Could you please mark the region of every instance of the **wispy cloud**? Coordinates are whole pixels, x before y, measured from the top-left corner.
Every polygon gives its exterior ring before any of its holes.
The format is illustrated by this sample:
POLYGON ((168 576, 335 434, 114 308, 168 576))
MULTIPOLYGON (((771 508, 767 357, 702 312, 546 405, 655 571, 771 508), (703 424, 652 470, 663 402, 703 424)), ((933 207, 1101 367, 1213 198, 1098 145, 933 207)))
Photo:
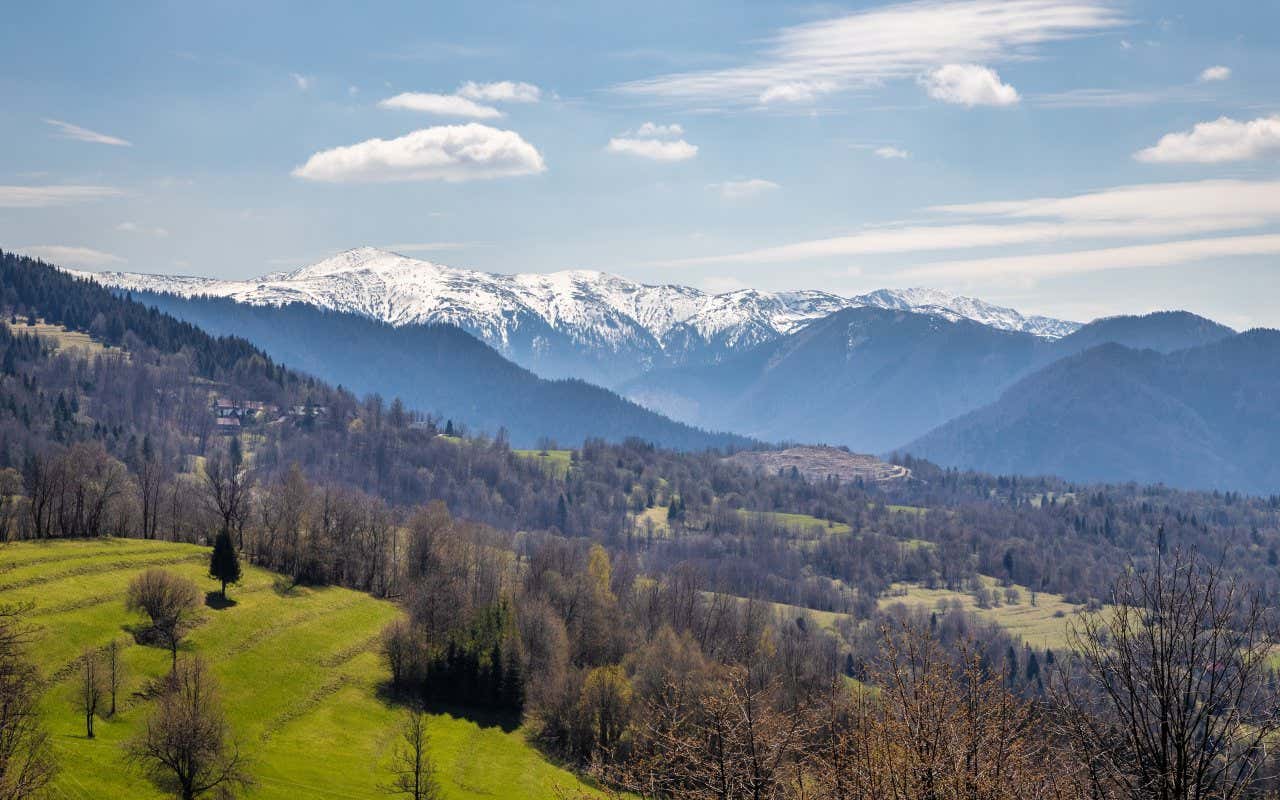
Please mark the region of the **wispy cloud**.
POLYGON ((97 132, 83 127, 59 120, 47 118, 43 121, 57 129, 59 137, 85 142, 115 146, 127 147, 132 146, 131 142, 121 138, 97 132))
POLYGON ((1062 275, 1114 270, 1178 266, 1212 259, 1280 254, 1280 234, 1256 235, 1193 239, 1050 254, 1033 254, 981 259, 954 260, 925 264, 910 268, 898 274, 910 280, 938 281, 973 280, 1015 277, 1025 280, 1062 275))
POLYGON ((1213 121, 1198 123, 1190 131, 1165 134, 1155 145, 1135 153, 1136 160, 1151 163, 1196 163, 1207 164, 1249 160, 1280 154, 1280 114, 1248 121, 1239 121, 1225 116, 1213 121))
POLYGON ((40 208, 64 206, 124 195, 123 191, 113 187, 89 185, 60 185, 38 186, 0 185, 0 208, 40 208))
POLYGON ((736 201, 754 198, 780 188, 779 184, 773 181, 756 178, 710 184, 708 188, 718 191, 723 199, 730 201, 736 201))
POLYGON ((882 146, 874 149, 873 154, 879 158, 887 160, 902 159, 907 159, 911 156, 907 150, 892 146, 882 146))
POLYGON ((502 117, 503 113, 495 108, 479 104, 469 99, 455 95, 448 95, 429 93, 407 92, 383 100, 378 103, 380 108, 409 110, 443 116, 452 116, 479 119, 490 119, 502 117))
POLYGON ((314 77, 294 72, 296 73, 289 73, 299 91, 309 91, 314 85, 314 77))
MULTIPOLYGON (((857 231, 847 235, 802 241, 752 250, 665 261, 664 266, 686 266, 731 263, 787 263, 876 255, 924 253, 999 247, 1031 246, 1038 247, 1103 240, 1130 241, 1245 231, 1280 223, 1280 181, 1207 180, 1194 182, 1143 184, 1117 187, 1087 194, 936 206, 923 211, 964 222, 926 220, 857 231)), ((1043 257, 1039 252, 1009 258, 1032 259, 1043 257)))
POLYGON ((919 82, 926 90, 930 97, 947 103, 968 106, 1007 106, 1017 104, 1021 98, 1014 87, 1003 82, 995 70, 976 64, 947 64, 920 76, 919 82))
POLYGON ((35 245, 16 249, 26 254, 59 266, 98 269, 125 262, 125 259, 109 253, 86 247, 59 245, 35 245))
POLYGON ((993 64, 1030 59, 1041 45, 1115 28, 1128 22, 1109 0, 917 0, 782 29, 751 64, 731 68, 675 73, 619 85, 619 91, 677 102, 756 105, 770 92, 778 99, 799 96, 796 86, 814 95, 911 78, 946 64, 993 64))
POLYGON ((547 168, 539 151, 514 131, 502 130, 475 123, 462 125, 433 127, 419 130, 395 139, 372 139, 348 146, 319 151, 292 172, 294 176, 312 181, 338 183, 355 182, 375 183, 384 182, 431 181, 459 182, 471 180, 537 174, 547 168))
POLYGON ((125 221, 116 226, 116 230, 129 233, 147 234, 159 238, 167 237, 169 234, 168 230, 162 227, 151 227, 142 225, 129 221, 125 221))

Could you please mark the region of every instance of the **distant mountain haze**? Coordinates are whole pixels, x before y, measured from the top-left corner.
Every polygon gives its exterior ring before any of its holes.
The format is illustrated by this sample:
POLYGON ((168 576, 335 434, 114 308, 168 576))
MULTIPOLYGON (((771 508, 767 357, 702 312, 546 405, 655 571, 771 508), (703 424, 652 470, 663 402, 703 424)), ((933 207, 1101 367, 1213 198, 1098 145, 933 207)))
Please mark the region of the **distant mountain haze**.
POLYGON ((1266 494, 1280 493, 1280 402, 1280 331, 1255 330, 1168 354, 1107 343, 1056 362, 1019 381, 992 404, 951 421, 906 446, 907 451, 942 464, 1019 474, 1054 474, 1081 481, 1161 482, 1180 487, 1245 491, 1266 494))
POLYGON ((511 362, 465 331, 449 325, 409 325, 395 327, 360 315, 328 311, 299 303, 277 306, 255 306, 221 298, 184 297, 135 291, 132 298, 217 335, 236 335, 251 341, 274 359, 360 394, 378 393, 387 398, 399 396, 410 407, 441 414, 476 431, 494 434, 505 427, 514 446, 533 447, 544 436, 575 447, 591 436, 619 442, 633 436, 670 448, 690 450, 752 446, 752 442, 740 436, 707 432, 671 420, 624 399, 610 391, 578 380, 545 380, 511 362))
POLYGON ((796 333, 716 364, 654 371, 622 385, 619 390, 640 403, 687 422, 733 430, 764 439, 845 445, 862 452, 884 453, 910 442, 937 426, 996 400, 1002 391, 1039 368, 1105 340, 1132 347, 1153 347, 1165 351, 1197 345, 1234 335, 1234 331, 1183 311, 1098 320, 1057 341, 933 314, 859 307, 840 311, 796 333))
POLYGON ((1075 331, 1079 324, 1038 316, 1025 316, 1011 309, 928 289, 883 290, 851 298, 813 290, 767 292, 750 289, 714 294, 679 285, 647 285, 596 271, 501 275, 448 267, 365 246, 303 268, 244 281, 113 272, 82 273, 111 287, 195 296, 227 297, 253 305, 281 305, 294 302, 366 316, 392 325, 451 324, 468 331, 510 359, 546 378, 577 377, 610 387, 656 368, 715 362, 794 332, 808 323, 842 309, 867 306, 904 310, 926 310, 954 319, 972 319, 998 329, 1023 331, 1054 339, 1075 331))

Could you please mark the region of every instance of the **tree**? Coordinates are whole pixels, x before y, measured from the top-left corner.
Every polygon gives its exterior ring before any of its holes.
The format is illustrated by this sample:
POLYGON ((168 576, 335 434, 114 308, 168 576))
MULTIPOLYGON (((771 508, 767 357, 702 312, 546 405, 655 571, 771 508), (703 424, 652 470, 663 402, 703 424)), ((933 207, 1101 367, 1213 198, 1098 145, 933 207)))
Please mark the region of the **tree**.
POLYGON ((94 739, 94 720, 106 690, 106 677, 102 667, 99 652, 91 648, 84 651, 81 658, 80 675, 76 691, 76 706, 84 714, 86 729, 86 738, 94 739))
POLYGON ((221 582, 221 593, 223 600, 226 600, 226 587, 228 583, 235 584, 241 580, 241 568, 238 555, 233 541, 228 530, 224 529, 217 534, 212 551, 209 573, 210 577, 221 582))
POLYGON ((157 640, 170 650, 172 666, 176 669, 178 647, 193 623, 198 604, 198 589, 194 582, 158 568, 151 568, 138 575, 130 582, 126 599, 126 607, 129 611, 146 613, 151 621, 151 632, 157 640))
POLYGON ((225 453, 219 452, 207 459, 204 474, 207 501, 219 519, 219 533, 237 533, 238 545, 243 550, 243 529, 248 511, 248 502, 252 479, 243 464, 243 451, 239 438, 235 437, 230 442, 225 453))
POLYGON ((1261 596, 1179 549, 1170 554, 1162 540, 1150 570, 1127 569, 1117 578, 1110 607, 1102 613, 1079 615, 1067 632, 1074 653, 1052 677, 1051 688, 1064 713, 1060 731, 1089 766, 1096 793, 1115 792, 1134 800, 1185 800, 1192 798, 1231 800, 1252 795, 1267 757, 1269 744, 1280 730, 1277 689, 1268 667, 1278 642, 1261 596))
POLYGON ((113 639, 104 650, 104 662, 106 686, 110 694, 110 703, 109 716, 114 717, 117 710, 117 698, 119 690, 123 687, 127 674, 126 667, 121 658, 121 652, 123 648, 119 640, 113 639))
POLYGON ((39 795, 49 784, 57 772, 50 739, 40 722, 37 688, 40 684, 39 675, 26 656, 29 634, 21 623, 22 607, 0 606, 0 800, 21 800, 39 795))
POLYGON ((164 692, 144 724, 143 730, 128 744, 129 758, 162 787, 172 791, 184 800, 192 800, 213 793, 222 798, 234 797, 237 791, 248 788, 252 783, 238 748, 229 741, 229 727, 222 709, 215 681, 203 659, 185 659, 171 674, 164 692))
POLYGON ((408 712, 402 727, 402 741, 394 757, 393 766, 393 782, 388 788, 389 793, 417 800, 437 800, 443 796, 436 774, 434 762, 428 753, 430 736, 427 727, 427 715, 416 707, 408 712))

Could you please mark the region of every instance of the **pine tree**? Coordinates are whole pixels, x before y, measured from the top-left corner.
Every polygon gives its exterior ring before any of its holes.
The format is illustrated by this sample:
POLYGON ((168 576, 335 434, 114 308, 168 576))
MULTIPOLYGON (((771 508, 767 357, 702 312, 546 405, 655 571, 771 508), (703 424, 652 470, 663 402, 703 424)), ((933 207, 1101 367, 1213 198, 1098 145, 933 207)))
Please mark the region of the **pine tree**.
POLYGON ((224 528, 216 537, 211 557, 209 574, 211 578, 221 581, 222 586, 221 593, 224 600, 226 599, 226 587, 228 583, 234 584, 239 582, 241 577, 241 569, 238 556, 229 531, 224 528))

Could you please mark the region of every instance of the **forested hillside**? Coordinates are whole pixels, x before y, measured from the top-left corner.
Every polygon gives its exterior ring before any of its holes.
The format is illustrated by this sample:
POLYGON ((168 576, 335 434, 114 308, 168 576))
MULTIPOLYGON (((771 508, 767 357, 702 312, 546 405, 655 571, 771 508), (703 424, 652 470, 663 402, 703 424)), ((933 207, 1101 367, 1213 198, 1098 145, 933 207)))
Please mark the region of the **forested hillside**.
POLYGON ((215 334, 244 337, 275 359, 361 394, 369 392, 398 397, 416 408, 448 416, 475 429, 493 435, 503 428, 517 445, 530 446, 545 438, 576 444, 593 437, 619 441, 631 435, 679 449, 742 447, 751 443, 745 437, 711 433, 669 420, 603 389, 580 380, 545 380, 509 361, 472 335, 450 325, 413 325, 396 327, 355 314, 324 311, 301 303, 282 307, 244 305, 231 300, 139 293, 135 298, 215 334))
POLYGON ((1273 456, 1280 444, 1280 414, 1273 400, 1280 391, 1280 331, 1255 330, 1208 344, 1167 354, 1106 344, 1054 364, 1016 384, 991 405, 948 424, 905 447, 908 451, 939 462, 1007 473, 1052 473, 1088 481, 1165 482, 1176 486, 1270 493, 1280 491, 1280 470, 1273 456))
MULTIPOLYGON (((894 752, 872 776, 849 774, 842 752, 863 757, 902 739, 894 721, 909 713, 983 767, 1016 758, 1029 770, 992 800, 1032 797, 1032 786, 1066 787, 1054 797, 1078 797, 1081 752, 1064 733, 1022 739, 1011 756, 949 714, 976 703, 1019 729, 1045 730, 1054 708, 1052 668, 1091 621, 1140 602, 1116 591, 1127 576, 1146 575, 1170 553, 1195 552, 1247 582, 1264 604, 1280 598, 1280 498, 948 471, 916 459, 902 459, 900 479, 879 483, 747 470, 714 451, 682 452, 635 439, 612 444, 595 438, 569 450, 514 450, 506 439, 468 436, 451 420, 422 414, 395 397, 357 396, 286 368, 241 340, 212 338, 198 329, 34 262, 9 257, 0 273, 4 321, 0 328, 0 540, 131 537, 228 548, 253 568, 280 573, 279 592, 335 585, 393 600, 405 614, 366 645, 380 651, 387 677, 378 700, 397 712, 414 706, 503 720, 563 763, 646 797, 716 797, 704 784, 717 757, 706 732, 724 725, 733 781, 757 781, 778 799, 813 796, 847 780, 873 781, 862 796, 881 796, 875 782, 954 755, 894 752), (892 691, 875 700, 849 686, 887 686, 908 653, 922 654, 933 667, 914 673, 933 705, 914 706, 892 691), (753 746, 769 747, 778 767, 764 772, 745 756, 753 746), (1036 636, 1015 620, 1035 615, 1036 636), (761 716, 738 726, 746 708, 761 716)), ((138 617, 137 650, 189 677, 202 631, 191 632, 192 651, 138 617)), ((268 689, 224 674, 226 697, 268 689)), ((160 710, 172 695, 161 683, 146 708, 160 710)), ((104 589, 90 599, 116 610, 120 598, 104 589)), ((59 598, 55 606, 73 613, 85 599, 59 598)), ((211 579, 208 609, 221 603, 211 579)), ((273 775, 270 759, 252 768, 273 775)), ((283 669, 253 679, 272 682, 283 669)))

